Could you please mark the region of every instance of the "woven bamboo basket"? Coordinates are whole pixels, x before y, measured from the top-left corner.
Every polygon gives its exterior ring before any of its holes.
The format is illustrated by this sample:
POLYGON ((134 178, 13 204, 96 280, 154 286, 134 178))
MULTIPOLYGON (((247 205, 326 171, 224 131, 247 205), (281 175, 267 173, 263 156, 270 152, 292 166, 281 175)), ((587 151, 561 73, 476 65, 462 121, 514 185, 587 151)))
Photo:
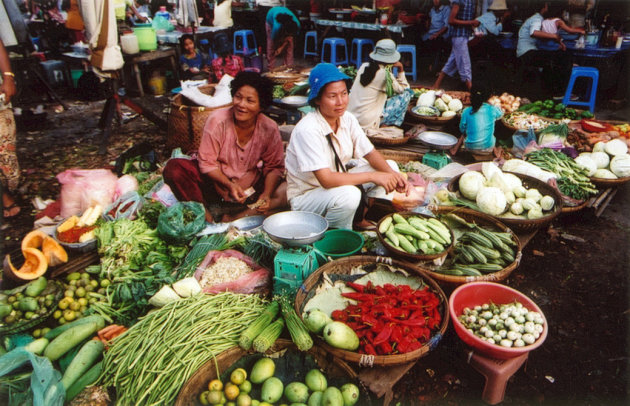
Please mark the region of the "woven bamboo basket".
POLYGON ((416 265, 386 257, 368 256, 351 256, 332 261, 322 266, 307 278, 296 294, 295 309, 298 315, 302 315, 306 303, 314 296, 316 289, 322 282, 325 275, 350 275, 353 269, 358 266, 371 265, 378 263, 385 263, 401 269, 414 276, 420 276, 426 284, 440 299, 441 305, 440 311, 442 318, 440 327, 426 344, 417 350, 403 354, 385 355, 379 355, 373 356, 331 347, 319 337, 314 338, 322 348, 335 357, 349 362, 356 363, 360 366, 393 366, 413 362, 424 356, 436 347, 446 330, 449 321, 448 302, 446 295, 439 285, 432 279, 427 270, 416 265))
MULTIPOLYGON (((199 395, 207 389, 209 381, 219 378, 217 374, 217 368, 221 374, 230 370, 236 362, 247 356, 255 355, 256 353, 248 352, 236 346, 221 353, 201 366, 188 380, 181 389, 175 402, 175 406, 202 405, 199 401, 199 395)), ((358 376, 350 366, 342 360, 329 357, 327 351, 315 344, 307 353, 311 356, 327 377, 341 378, 354 383, 358 381, 358 376)), ((265 355, 275 358, 282 355, 288 350, 298 351, 292 341, 284 339, 278 339, 265 355)), ((362 389, 361 396, 366 405, 371 403, 366 391, 362 389)), ((252 364, 257 358, 252 357, 252 364)))
POLYGON ((393 160, 399 163, 406 163, 410 161, 422 161, 423 154, 413 152, 409 151, 384 149, 379 149, 379 151, 383 157, 387 160, 393 160))
MULTIPOLYGON (((383 245, 393 256, 408 260, 414 263, 434 260, 445 257, 452 248, 454 241, 454 236, 452 230, 449 229, 451 236, 451 243, 443 252, 435 254, 412 254, 407 252, 402 249, 391 245, 385 240, 385 236, 378 231, 381 224, 389 215, 382 217, 378 223, 377 228, 377 236, 383 245)), ((412 212, 401 212, 399 213, 402 217, 407 218, 414 216, 429 218, 429 216, 423 214, 412 212)))
POLYGON ((616 187, 621 185, 629 181, 630 181, 630 177, 625 177, 614 179, 609 179, 590 177, 591 182, 599 188, 605 188, 616 187))
MULTIPOLYGON (((212 108, 187 104, 188 100, 180 94, 176 94, 171 102, 170 111, 168 115, 167 140, 167 148, 172 149, 179 147, 184 153, 198 149, 203 132, 203 128, 209 115, 214 111, 226 107, 231 106, 231 103, 226 105, 212 108)), ((199 89, 203 94, 213 95, 215 90, 215 84, 200 86, 199 89)))
POLYGON ((469 222, 473 222, 479 225, 494 231, 508 232, 512 234, 512 238, 517 244, 515 261, 508 265, 500 271, 486 274, 482 276, 463 276, 447 275, 429 270, 431 276, 439 282, 443 282, 448 285, 453 286, 471 282, 486 281, 501 281, 505 279, 519 266, 522 256, 522 245, 516 234, 508 227, 500 221, 489 215, 467 208, 448 206, 442 206, 431 210, 437 215, 453 213, 469 222))
MULTIPOLYGON (((514 218, 500 217, 492 216, 504 223, 515 232, 520 233, 532 232, 540 228, 547 226, 556 217, 561 213, 563 206, 562 196, 558 190, 550 185, 530 176, 517 173, 512 173, 520 178, 525 188, 535 188, 539 190, 542 195, 549 195, 553 197, 555 201, 553 211, 538 219, 514 218)), ((447 189, 452 192, 459 192, 459 179, 461 175, 458 175, 450 180, 447 189)))
POLYGON ((416 107, 410 105, 408 108, 407 115, 413 118, 416 122, 420 122, 428 125, 439 126, 445 125, 455 119, 460 117, 456 115, 450 117, 436 116, 423 116, 418 114, 413 111, 413 107, 416 107))
MULTIPOLYGON (((503 116, 500 121, 503 125, 503 126, 512 131, 525 130, 527 130, 527 128, 519 128, 510 124, 506 122, 505 117, 506 116, 503 116)), ((543 129, 543 128, 541 128, 533 131, 537 136, 543 129)))
POLYGON ((563 202, 563 206, 561 210, 561 213, 565 214, 569 213, 573 213, 581 210, 585 208, 586 208, 587 204, 588 204, 588 200, 584 200, 579 204, 575 206, 570 206, 563 202))
MULTIPOLYGON (((556 124, 563 122, 563 119, 561 119, 551 118, 536 114, 536 116, 544 120, 549 121, 556 124)), ((572 120, 569 120, 568 124, 575 124, 580 123, 581 119, 576 119, 572 120)), ((579 117, 580 114, 586 110, 580 109, 575 109, 579 117)), ((592 120, 596 120, 595 116, 594 118, 593 116, 592 120)))
POLYGON ((405 133, 403 137, 395 138, 388 138, 380 137, 368 136, 368 139, 375 145, 381 146, 394 145, 401 145, 406 143, 412 138, 412 134, 405 133))

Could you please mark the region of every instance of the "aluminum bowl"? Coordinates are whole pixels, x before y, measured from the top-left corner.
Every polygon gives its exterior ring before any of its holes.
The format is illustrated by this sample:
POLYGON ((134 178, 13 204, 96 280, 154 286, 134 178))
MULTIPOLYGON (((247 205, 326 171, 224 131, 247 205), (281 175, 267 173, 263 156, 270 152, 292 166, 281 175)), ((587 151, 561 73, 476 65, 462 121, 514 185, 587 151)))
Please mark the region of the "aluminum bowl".
POLYGON ((269 235, 271 239, 279 243, 292 247, 296 247, 310 244, 321 239, 328 226, 327 220, 323 217, 315 213, 300 211, 285 211, 273 215, 265 219, 262 226, 264 231, 269 235))

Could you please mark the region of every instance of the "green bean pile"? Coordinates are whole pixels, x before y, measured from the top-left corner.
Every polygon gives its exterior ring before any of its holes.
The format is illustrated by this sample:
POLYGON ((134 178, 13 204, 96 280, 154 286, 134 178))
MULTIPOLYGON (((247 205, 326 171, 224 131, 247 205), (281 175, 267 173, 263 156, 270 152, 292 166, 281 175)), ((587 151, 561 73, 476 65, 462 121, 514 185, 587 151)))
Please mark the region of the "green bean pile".
POLYGON ((180 389, 187 381, 203 364, 223 351, 236 345, 243 330, 261 314, 266 304, 258 295, 235 294, 227 292, 215 295, 206 295, 202 294, 176 301, 149 313, 116 340, 104 356, 104 371, 99 380, 100 385, 116 387, 118 404, 129 404, 164 405, 173 404, 180 389))

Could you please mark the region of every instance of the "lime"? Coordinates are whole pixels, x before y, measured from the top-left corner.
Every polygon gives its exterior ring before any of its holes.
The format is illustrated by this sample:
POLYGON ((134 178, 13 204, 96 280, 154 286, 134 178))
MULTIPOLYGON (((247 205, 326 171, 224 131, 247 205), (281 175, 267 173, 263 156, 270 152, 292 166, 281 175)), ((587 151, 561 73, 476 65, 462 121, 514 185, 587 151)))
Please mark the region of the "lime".
POLYGON ((66 321, 64 317, 62 317, 58 319, 59 326, 60 325, 62 325, 66 323, 66 321))
POLYGON ((229 382, 225 384, 224 391, 225 397, 229 400, 235 400, 238 396, 240 392, 239 387, 232 383, 233 382, 229 382))
POLYGON ((76 311, 80 309, 81 305, 78 301, 73 301, 69 306, 70 309, 76 311))
POLYGON ((245 393, 241 393, 236 399, 236 406, 251 406, 252 401, 250 396, 249 395, 245 393))
POLYGON ((32 335, 34 338, 38 338, 41 337, 42 333, 42 330, 40 329, 35 329, 32 334, 32 335))
POLYGON ((81 287, 78 287, 75 292, 76 296, 81 298, 85 296, 86 295, 86 291, 85 288, 81 287))
POLYGON ((86 298, 82 297, 78 299, 78 302, 80 306, 87 306, 88 302, 88 300, 86 298))
POLYGON ((223 397, 223 393, 220 391, 214 390, 210 390, 212 391, 207 391, 207 395, 206 395, 208 403, 212 405, 216 405, 221 403, 223 397))
POLYGON ((62 310, 64 310, 68 308, 69 306, 69 302, 64 298, 65 299, 61 299, 58 305, 58 308, 62 310))
POLYGON ((208 385, 208 389, 211 391, 222 391, 223 389, 223 383, 218 379, 214 379, 210 381, 208 385))
POLYGON ((73 321, 76 317, 76 313, 72 310, 65 310, 63 313, 63 318, 67 321, 73 321))
POLYGON ((246 380, 247 376, 247 372, 242 368, 237 368, 232 372, 230 376, 230 380, 233 384, 237 386, 241 384, 246 380))
POLYGON ((205 391, 200 394, 199 400, 202 405, 209 405, 209 400, 208 402, 207 396, 209 392, 207 391, 205 391))
POLYGON ((74 290, 68 289, 64 292, 64 296, 67 297, 73 298, 75 294, 74 290))
POLYGON ((111 282, 108 279, 104 279, 100 281, 100 286, 103 288, 105 288, 109 286, 111 282))
POLYGON ((61 310, 57 310, 53 313, 53 317, 56 319, 58 319, 62 316, 62 312, 61 310))
POLYGON ((241 384, 239 385, 239 389, 241 393, 248 394, 251 392, 252 386, 251 382, 247 380, 246 380, 241 384))

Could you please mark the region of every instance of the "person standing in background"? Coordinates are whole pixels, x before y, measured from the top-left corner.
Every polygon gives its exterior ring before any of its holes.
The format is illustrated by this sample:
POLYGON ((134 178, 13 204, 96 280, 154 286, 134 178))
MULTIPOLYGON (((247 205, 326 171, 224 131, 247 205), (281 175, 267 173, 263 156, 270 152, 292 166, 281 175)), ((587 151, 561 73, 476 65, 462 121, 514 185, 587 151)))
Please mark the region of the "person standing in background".
POLYGON ((78 0, 65 0, 63 4, 63 8, 67 13, 67 17, 65 25, 69 33, 71 43, 81 42, 85 42, 84 33, 84 23, 80 14, 79 9, 78 0))
POLYGON ((218 0, 214 9, 214 17, 212 25, 216 27, 226 28, 230 28, 234 25, 232 17, 232 0, 218 0))
POLYGON ((19 184, 20 178, 20 170, 16 152, 16 128, 12 109, 10 103, 12 97, 16 94, 15 77, 12 71, 8 54, 1 39, 0 41, 0 64, 1 78, 0 91, 3 98, 2 103, 0 103, 0 180, 2 183, 2 193, 3 217, 8 218, 16 216, 22 210, 17 204, 15 198, 15 192, 19 184))
POLYGON ((266 18, 267 50, 268 69, 274 68, 276 58, 284 53, 284 66, 292 66, 294 62, 293 56, 295 43, 295 37, 298 33, 300 28, 300 23, 297 17, 286 7, 273 7, 268 12, 266 18))
POLYGON ((465 85, 469 92, 472 86, 472 71, 470 57, 468 49, 468 41, 472 33, 472 28, 479 26, 479 21, 474 19, 475 7, 476 3, 475 0, 451 0, 451 12, 449 18, 449 36, 451 37, 452 47, 449 58, 439 74, 433 86, 434 89, 439 89, 444 78, 447 75, 452 77, 455 73, 459 73, 460 79, 465 85))

